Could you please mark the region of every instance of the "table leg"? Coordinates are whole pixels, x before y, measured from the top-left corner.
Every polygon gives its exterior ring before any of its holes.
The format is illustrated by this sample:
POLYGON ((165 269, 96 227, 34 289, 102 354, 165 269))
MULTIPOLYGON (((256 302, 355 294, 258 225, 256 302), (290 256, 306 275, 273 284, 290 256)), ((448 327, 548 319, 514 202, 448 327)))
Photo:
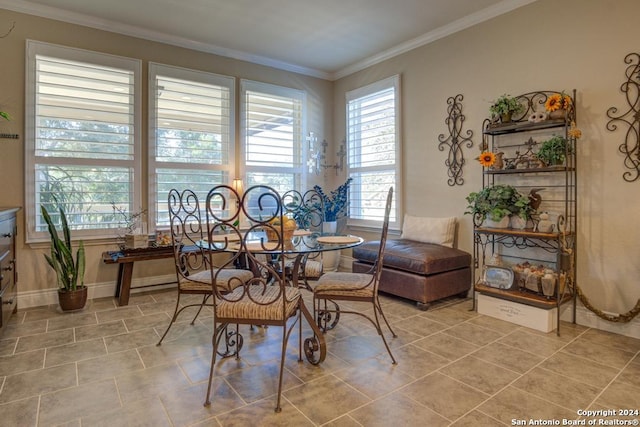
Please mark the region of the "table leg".
POLYGON ((119 264, 118 277, 117 282, 116 293, 116 297, 118 297, 118 302, 119 306, 124 306, 128 305, 129 300, 132 277, 133 267, 134 262, 128 262, 119 264))

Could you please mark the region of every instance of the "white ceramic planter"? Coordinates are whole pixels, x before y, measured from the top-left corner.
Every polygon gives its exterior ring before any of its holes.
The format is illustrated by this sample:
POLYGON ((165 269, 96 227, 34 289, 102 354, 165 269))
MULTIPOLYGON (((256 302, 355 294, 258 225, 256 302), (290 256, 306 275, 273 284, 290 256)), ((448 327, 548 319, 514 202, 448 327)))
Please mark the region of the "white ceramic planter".
POLYGON ((337 221, 324 221, 322 225, 322 232, 326 234, 335 234, 337 229, 337 221))
POLYGON ((488 218, 486 218, 483 222, 483 227, 492 228, 508 228, 510 223, 510 219, 509 216, 505 216, 499 221, 494 221, 488 218))

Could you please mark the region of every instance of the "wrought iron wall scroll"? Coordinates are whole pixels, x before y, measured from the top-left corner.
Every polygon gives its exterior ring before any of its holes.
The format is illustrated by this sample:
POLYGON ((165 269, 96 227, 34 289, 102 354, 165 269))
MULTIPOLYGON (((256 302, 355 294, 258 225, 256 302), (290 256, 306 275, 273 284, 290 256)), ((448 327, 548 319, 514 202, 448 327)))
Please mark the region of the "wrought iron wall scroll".
POLYGON ((619 151, 625 155, 624 164, 626 168, 631 170, 623 173, 623 179, 628 182, 636 181, 640 176, 640 54, 636 53, 631 53, 625 56, 624 63, 629 64, 624 72, 627 79, 620 87, 621 91, 625 93, 626 100, 629 105, 628 110, 622 114, 616 115, 618 111, 617 107, 612 107, 607 110, 607 115, 611 120, 607 123, 606 128, 611 131, 617 130, 617 122, 627 127, 624 141, 619 147, 619 151))
POLYGON ((474 145, 471 139, 474 133, 470 130, 466 131, 466 137, 461 137, 462 127, 465 117, 462 113, 462 105, 463 95, 459 94, 454 97, 447 98, 447 110, 448 116, 444 122, 448 125, 449 135, 440 134, 438 138, 440 142, 438 146, 440 151, 444 151, 447 146, 449 149, 448 157, 444 164, 448 167, 448 174, 449 178, 447 182, 449 186, 461 185, 465 182, 462 177, 463 167, 465 163, 462 147, 465 143, 469 149, 474 145))

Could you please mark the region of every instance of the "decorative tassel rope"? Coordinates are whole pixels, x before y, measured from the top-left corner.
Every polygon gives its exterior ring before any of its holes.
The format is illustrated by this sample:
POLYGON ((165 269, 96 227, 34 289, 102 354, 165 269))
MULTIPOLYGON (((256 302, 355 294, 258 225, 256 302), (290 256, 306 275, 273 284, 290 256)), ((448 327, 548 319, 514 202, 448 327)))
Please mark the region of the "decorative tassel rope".
POLYGON ((629 311, 625 313, 619 314, 609 314, 602 311, 598 309, 592 305, 587 297, 583 292, 580 287, 576 284, 575 288, 577 289, 578 296, 585 307, 594 313, 599 317, 605 320, 612 322, 624 323, 628 323, 640 313, 640 298, 636 303, 634 307, 629 311))
MULTIPOLYGON (((638 300, 633 308, 625 313, 617 314, 608 314, 593 306, 593 305, 575 281, 574 283, 574 288, 577 292, 578 296, 585 307, 594 313, 599 317, 610 322, 627 323, 634 319, 640 312, 640 298, 638 300)), ((573 250, 569 248, 566 243, 566 226, 562 228, 562 236, 561 243, 563 252, 572 255, 573 250)), ((571 262, 571 271, 573 271, 574 258, 570 256, 571 262)))

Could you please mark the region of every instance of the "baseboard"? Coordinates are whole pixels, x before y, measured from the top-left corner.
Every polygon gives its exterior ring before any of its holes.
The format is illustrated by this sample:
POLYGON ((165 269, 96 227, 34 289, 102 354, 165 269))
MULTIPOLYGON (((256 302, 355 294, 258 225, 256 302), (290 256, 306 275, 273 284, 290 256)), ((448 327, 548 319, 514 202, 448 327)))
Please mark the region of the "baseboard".
MULTIPOLYGON (((576 323, 580 325, 618 334, 638 339, 640 339, 640 317, 636 317, 636 318, 627 323, 606 321, 585 307, 580 303, 578 303, 576 309, 576 323)), ((561 316, 561 320, 572 321, 572 310, 565 310, 561 316)))
MULTIPOLYGON (((57 288, 41 290, 18 292, 18 305, 19 309, 44 306, 50 305, 58 303, 57 288)), ((168 275, 140 278, 132 280, 131 294, 152 290, 148 287, 153 286, 153 290, 176 287, 175 279, 176 280, 175 274, 168 274, 168 275)), ((116 286, 115 282, 104 282, 91 284, 87 284, 88 288, 88 298, 91 299, 109 297, 113 297, 115 294, 116 286)))

